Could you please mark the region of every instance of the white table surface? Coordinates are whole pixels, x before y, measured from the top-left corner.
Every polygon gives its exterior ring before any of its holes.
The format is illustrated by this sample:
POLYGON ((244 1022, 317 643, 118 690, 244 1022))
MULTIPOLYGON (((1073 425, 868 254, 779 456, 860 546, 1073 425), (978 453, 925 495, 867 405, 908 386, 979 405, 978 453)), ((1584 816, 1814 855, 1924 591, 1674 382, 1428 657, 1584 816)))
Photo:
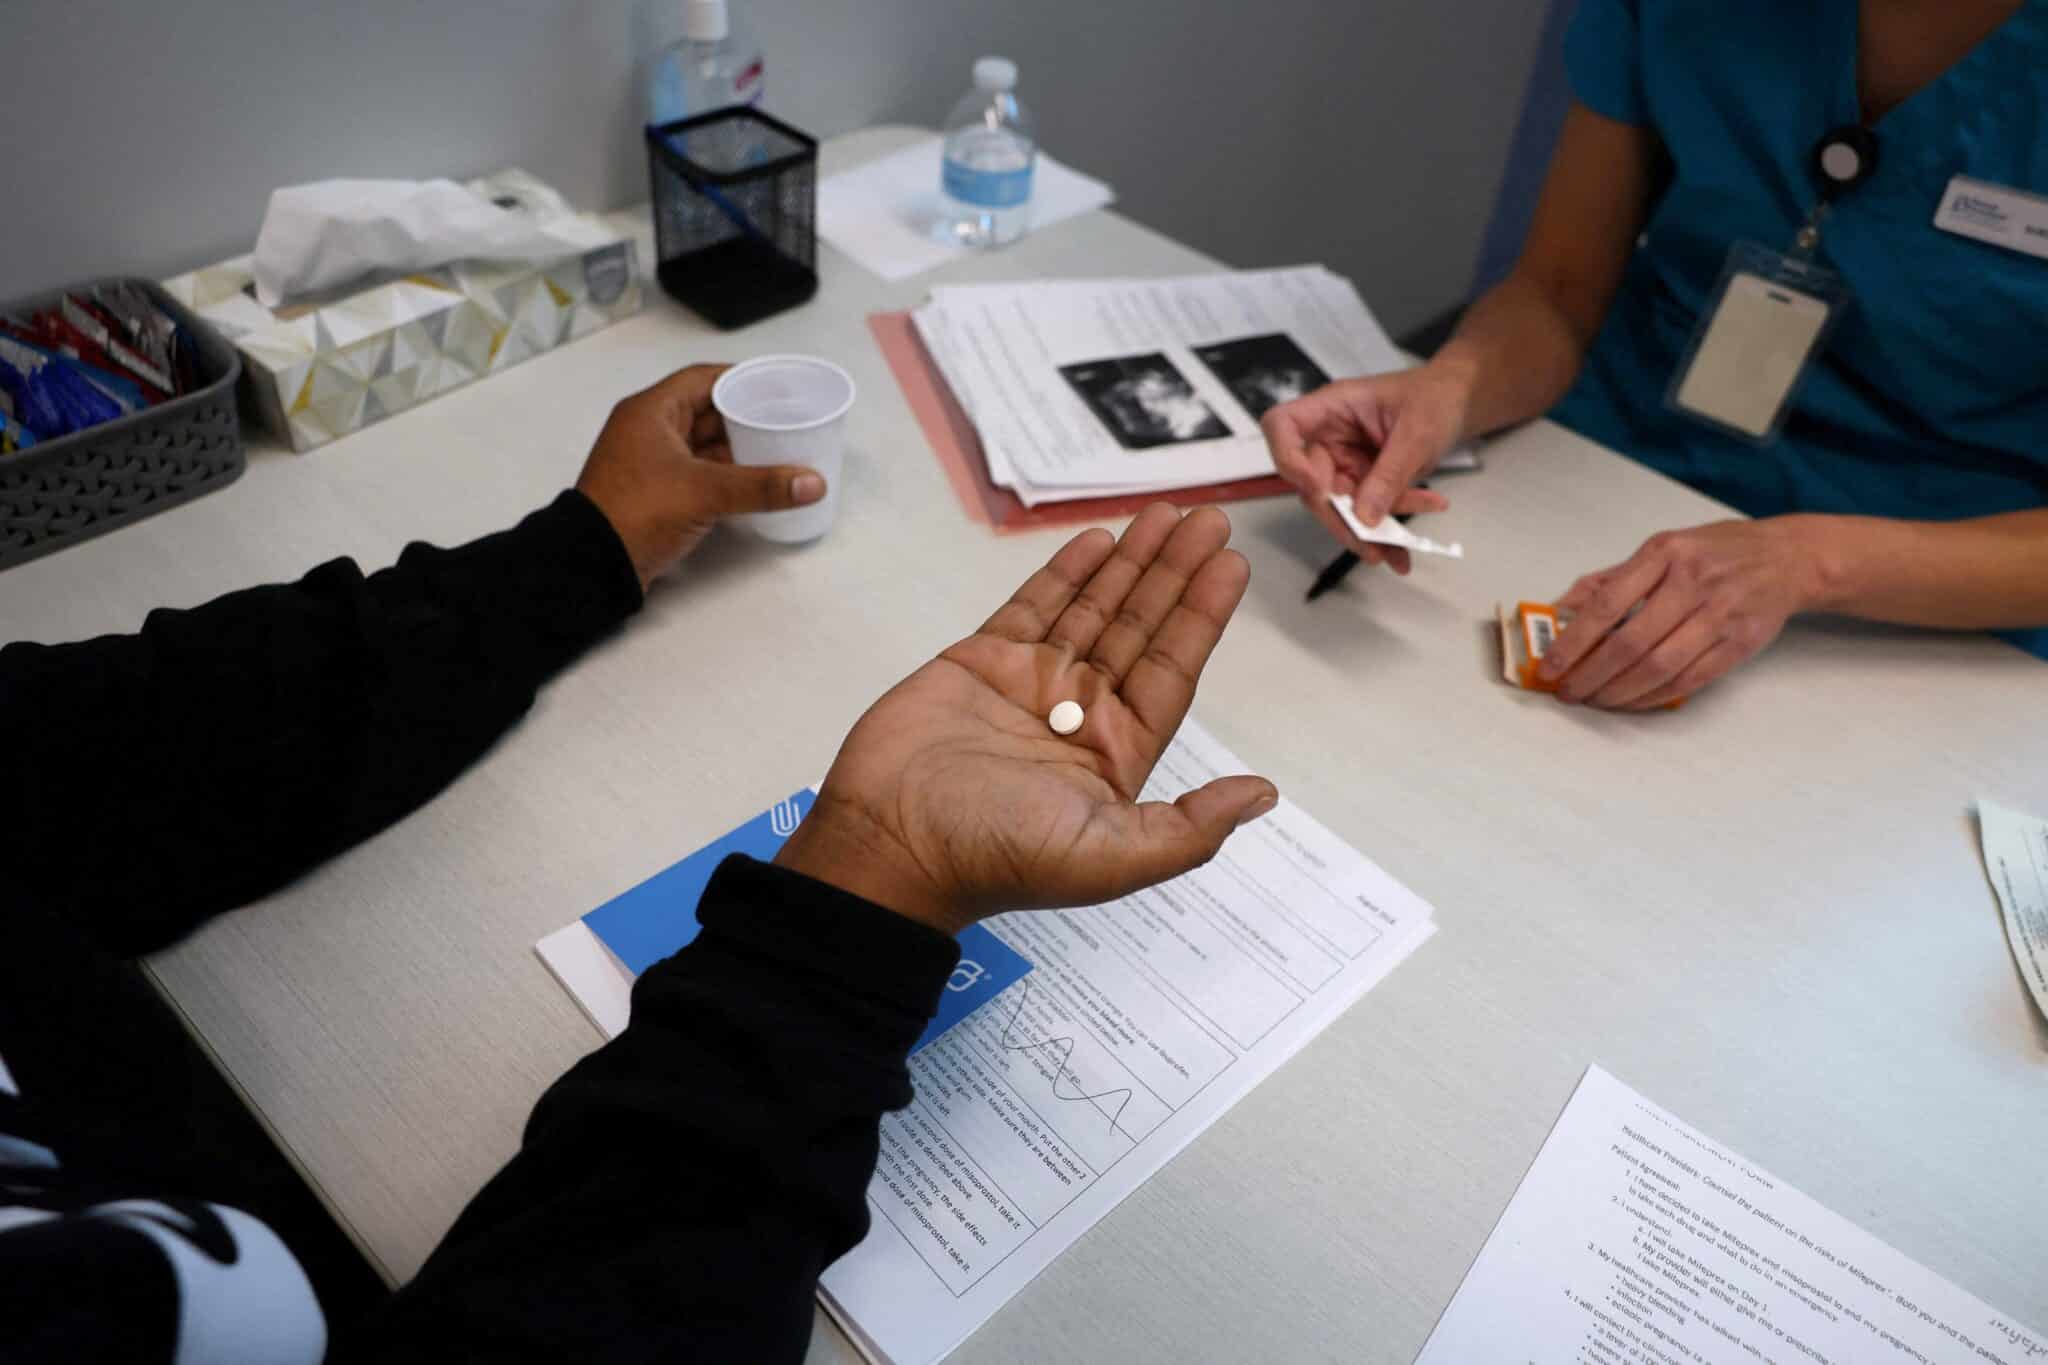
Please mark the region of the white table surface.
MULTIPOLYGON (((1432 532, 1470 547, 1463 563, 1424 561, 1410 581, 1365 572, 1311 609, 1301 593, 1331 547, 1291 499, 1231 508, 1253 587, 1204 680, 1196 714, 1251 764, 1437 906, 1439 936, 1080 1241, 956 1354, 959 1361, 1411 1360, 1587 1065, 1594 1063, 2017 1319, 2048 1328, 2048 1039, 2009 957, 1969 811, 1979 793, 2048 815, 2048 668, 1989 639, 1799 624, 1765 657, 1677 714, 1634 717, 1573 711, 1502 686, 1485 626, 1495 600, 1550 593, 1633 550, 1648 532, 1723 516, 1715 504, 1546 423, 1494 443, 1484 475, 1445 483, 1454 505, 1432 532)), ((453 788, 394 829, 153 961, 162 987, 387 1275, 407 1277, 514 1145, 532 1101, 599 1037, 532 953, 535 941, 816 776, 870 698, 988 612, 1063 536, 997 537, 965 519, 866 330, 867 313, 912 305, 938 280, 1192 272, 1217 264, 1117 215, 1099 212, 923 278, 889 286, 827 248, 816 302, 735 335, 712 332, 656 292, 641 316, 304 457, 258 443, 243 480, 194 504, 0 576, 4 636, 57 641, 134 628, 153 605, 188 605, 346 553, 379 567, 413 537, 452 543, 507 525, 570 482, 612 402, 683 363, 800 348, 840 359, 858 380, 841 525, 816 546, 788 551, 722 532, 622 632, 552 684, 529 717, 453 788)), ((828 143, 828 172, 900 145, 900 128, 828 143)), ((812 1359, 854 1357, 821 1316, 812 1359)))

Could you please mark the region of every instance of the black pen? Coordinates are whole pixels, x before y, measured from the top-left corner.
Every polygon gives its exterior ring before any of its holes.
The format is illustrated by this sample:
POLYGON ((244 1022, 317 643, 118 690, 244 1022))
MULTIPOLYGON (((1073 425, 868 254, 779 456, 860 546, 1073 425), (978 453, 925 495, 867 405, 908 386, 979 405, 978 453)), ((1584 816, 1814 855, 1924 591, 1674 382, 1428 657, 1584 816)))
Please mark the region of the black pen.
MULTIPOLYGON (((1346 549, 1320 572, 1307 592, 1305 600, 1311 602, 1339 584, 1360 561, 1357 554, 1346 549)), ((1401 514, 1394 517, 1397 522, 1404 525, 1410 521, 1412 514, 1401 514)), ((1428 488, 1427 483, 1417 484, 1417 488, 1428 488)))
POLYGON ((1312 602, 1332 588, 1338 585, 1360 561, 1358 555, 1346 549, 1319 573, 1306 593, 1306 601, 1312 602))

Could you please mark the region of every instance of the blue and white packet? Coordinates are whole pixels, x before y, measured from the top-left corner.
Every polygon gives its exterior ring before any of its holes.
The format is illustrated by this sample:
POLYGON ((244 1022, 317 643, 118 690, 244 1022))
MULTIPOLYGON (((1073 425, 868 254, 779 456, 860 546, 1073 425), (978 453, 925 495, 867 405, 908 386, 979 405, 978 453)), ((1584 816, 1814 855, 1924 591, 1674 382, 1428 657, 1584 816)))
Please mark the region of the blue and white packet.
MULTIPOLYGON (((770 862, 814 805, 816 792, 806 788, 583 916, 581 921, 634 978, 695 940, 700 930, 696 912, 701 895, 722 860, 736 853, 770 862)), ((957 936, 963 956, 943 991, 935 1016, 911 1051, 915 1053, 1029 973, 1033 965, 984 926, 976 924, 957 936)))

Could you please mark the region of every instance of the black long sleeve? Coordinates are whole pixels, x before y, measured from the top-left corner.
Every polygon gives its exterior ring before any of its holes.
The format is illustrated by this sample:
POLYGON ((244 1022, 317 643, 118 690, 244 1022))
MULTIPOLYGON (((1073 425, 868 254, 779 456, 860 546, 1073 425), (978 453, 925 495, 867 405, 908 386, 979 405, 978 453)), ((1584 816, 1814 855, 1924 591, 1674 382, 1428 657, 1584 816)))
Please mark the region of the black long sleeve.
POLYGON ((371 1328, 356 1355, 364 1361, 514 1360, 771 1362, 801 1360, 809 1337, 817 1277, 867 1231, 866 1187, 876 1161, 880 1115, 912 1099, 905 1061, 959 956, 953 939, 796 874, 735 856, 722 865, 701 899, 699 939, 637 981, 629 1028, 554 1084, 532 1113, 520 1153, 479 1194, 420 1272, 371 1328))
POLYGON ((638 608, 641 589, 619 538, 591 502, 571 491, 511 530, 453 549, 409 546, 395 566, 367 577, 348 559, 321 565, 295 584, 240 591, 193 610, 152 612, 139 633, 59 646, 12 644, 0 649, 0 768, 0 859, 13 893, 61 912, 112 953, 135 954, 167 945, 211 915, 261 896, 387 826, 441 790, 526 711, 540 684, 638 608))
MULTIPOLYGON (((700 939, 636 984, 631 1027, 556 1083, 533 1112, 521 1152, 478 1196, 412 1284, 351 1330, 350 1354, 365 1360, 800 1360, 818 1274, 864 1235, 880 1114, 911 1099, 906 1059, 959 955, 953 940, 803 877, 739 859, 724 866, 703 897, 700 939)), ((325 565, 294 585, 241 592, 193 610, 154 612, 139 634, 53 647, 19 644, 0 649, 1 866, 0 921, 58 923, 113 953, 146 952, 279 885, 398 819, 451 781, 521 715, 543 682, 637 607, 640 589, 619 540, 588 500, 570 493, 510 531, 452 550, 410 547, 394 567, 366 577, 348 560, 325 565)), ((94 1007, 54 986, 27 989, 33 959, 1 960, 0 1041, 87 1021, 94 1007)), ((85 1305, 96 1270, 19 1235, 5 1247, 85 1305)), ((29 1101, 62 1108, 79 1079, 25 1049, 19 1074, 29 1101)), ((11 1172, 14 1201, 42 1209, 79 1177, 68 1159, 60 1173, 11 1172)), ((150 1341, 166 1331, 167 1262, 122 1281, 155 1292, 150 1341)), ((79 1216, 118 1273, 122 1232, 88 1209, 79 1216)), ((56 1132, 18 1103, 0 1113, 18 1141, 56 1132)), ((46 1321, 55 1358, 82 1344, 73 1320, 55 1312, 46 1321)), ((186 1188, 219 1197, 203 1168, 186 1188)))

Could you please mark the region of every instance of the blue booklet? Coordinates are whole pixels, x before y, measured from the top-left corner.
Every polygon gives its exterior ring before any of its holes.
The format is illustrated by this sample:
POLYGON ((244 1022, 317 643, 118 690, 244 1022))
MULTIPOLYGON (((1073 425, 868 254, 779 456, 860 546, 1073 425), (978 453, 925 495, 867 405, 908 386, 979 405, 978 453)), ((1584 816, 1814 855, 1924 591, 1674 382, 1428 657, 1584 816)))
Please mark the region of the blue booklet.
MULTIPOLYGON (((762 861, 771 861, 815 803, 815 792, 806 788, 585 915, 581 921, 633 977, 692 942, 700 930, 695 911, 703 891, 719 864, 730 854, 744 854, 762 861)), ((941 998, 936 1016, 911 1051, 919 1050, 1026 975, 1033 965, 986 928, 975 924, 958 936, 963 955, 941 998)))

